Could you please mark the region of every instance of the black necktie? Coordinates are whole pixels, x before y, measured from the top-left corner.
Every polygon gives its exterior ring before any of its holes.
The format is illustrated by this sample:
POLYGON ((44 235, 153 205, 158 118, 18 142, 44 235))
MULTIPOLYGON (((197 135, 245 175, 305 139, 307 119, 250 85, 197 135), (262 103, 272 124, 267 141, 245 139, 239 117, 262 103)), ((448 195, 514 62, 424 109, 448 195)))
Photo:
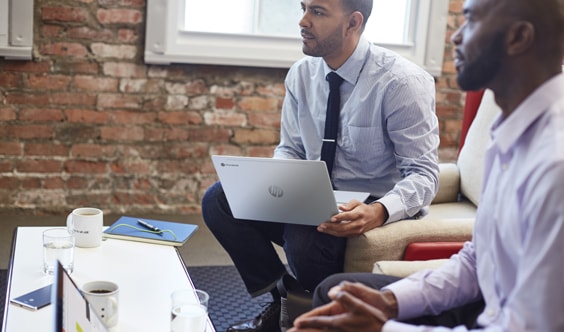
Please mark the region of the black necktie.
POLYGON ((324 136, 322 144, 321 156, 321 160, 325 161, 329 175, 332 176, 332 172, 334 161, 337 142, 337 135, 339 123, 340 103, 340 91, 339 89, 344 79, 334 72, 330 72, 326 77, 326 79, 329 83, 330 89, 327 106, 325 128, 324 136))

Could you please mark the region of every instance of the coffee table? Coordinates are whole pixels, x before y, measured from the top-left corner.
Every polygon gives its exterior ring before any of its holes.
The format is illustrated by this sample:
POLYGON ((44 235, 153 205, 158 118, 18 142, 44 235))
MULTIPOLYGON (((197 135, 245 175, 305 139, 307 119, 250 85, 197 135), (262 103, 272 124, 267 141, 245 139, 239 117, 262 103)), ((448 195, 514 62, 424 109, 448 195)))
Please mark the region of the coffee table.
MULTIPOLYGON (((71 277, 79 287, 86 282, 96 280, 109 280, 118 284, 120 288, 119 299, 120 303, 119 324, 112 331, 126 332, 151 331, 170 331, 170 294, 177 289, 194 287, 184 263, 175 247, 113 239, 106 239, 98 248, 75 248, 75 267, 71 277)), ((8 272, 7 299, 2 327, 3 332, 38 331, 53 331, 54 311, 52 304, 35 312, 8 303, 9 299, 53 282, 52 277, 44 275, 42 268, 43 261, 42 232, 51 227, 19 227, 15 230, 12 251, 8 272)), ((206 332, 216 332, 209 319, 206 332)))

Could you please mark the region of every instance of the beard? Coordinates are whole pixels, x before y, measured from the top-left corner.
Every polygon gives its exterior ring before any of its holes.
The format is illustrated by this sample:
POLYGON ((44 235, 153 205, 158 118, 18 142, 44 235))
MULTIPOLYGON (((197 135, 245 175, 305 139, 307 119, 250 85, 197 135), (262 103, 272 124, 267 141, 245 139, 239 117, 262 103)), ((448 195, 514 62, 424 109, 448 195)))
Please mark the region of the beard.
POLYGON ((309 39, 308 42, 313 45, 309 46, 305 43, 302 43, 302 50, 305 55, 316 57, 323 57, 342 48, 343 46, 343 38, 341 34, 341 30, 339 26, 332 33, 328 34, 329 37, 321 40, 316 38, 314 39, 309 39))
POLYGON ((502 64, 503 52, 504 52, 503 47, 504 34, 500 31, 491 41, 477 57, 465 63, 457 77, 457 82, 461 89, 465 91, 472 91, 479 90, 486 87, 486 86, 498 73, 502 64))

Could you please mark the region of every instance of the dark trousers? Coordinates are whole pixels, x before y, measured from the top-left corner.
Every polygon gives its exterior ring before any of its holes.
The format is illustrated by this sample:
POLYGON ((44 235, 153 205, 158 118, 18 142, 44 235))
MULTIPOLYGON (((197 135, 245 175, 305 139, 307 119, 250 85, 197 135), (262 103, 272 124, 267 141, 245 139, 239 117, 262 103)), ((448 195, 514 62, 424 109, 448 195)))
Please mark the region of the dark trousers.
POLYGON ((279 278, 287 272, 285 267, 274 248, 274 244, 282 246, 285 252, 289 267, 296 278, 305 289, 313 291, 322 280, 331 275, 343 271, 344 255, 346 244, 346 239, 332 236, 318 232, 315 227, 299 225, 237 219, 233 217, 221 185, 218 181, 206 191, 202 201, 202 215, 207 226, 230 256, 243 280, 248 291, 253 296, 257 296, 267 292, 274 288, 279 278))
MULTIPOLYGON (((469 329, 476 328, 476 320, 483 310, 485 306, 484 302, 482 300, 446 311, 436 316, 428 315, 405 321, 407 323, 415 325, 437 326, 441 326, 453 328, 457 326, 464 325, 469 329)), ((343 281, 359 282, 375 289, 379 289, 400 279, 396 277, 369 273, 341 273, 329 277, 322 282, 316 289, 314 293, 313 302, 314 307, 320 306, 331 301, 327 295, 329 290, 343 281)))

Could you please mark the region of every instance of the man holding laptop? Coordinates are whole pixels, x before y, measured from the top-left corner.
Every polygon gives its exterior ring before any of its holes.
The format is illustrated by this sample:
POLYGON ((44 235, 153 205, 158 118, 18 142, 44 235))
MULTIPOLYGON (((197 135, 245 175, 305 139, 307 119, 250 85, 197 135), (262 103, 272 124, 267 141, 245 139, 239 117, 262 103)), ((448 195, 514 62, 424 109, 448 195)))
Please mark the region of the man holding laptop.
POLYGON ((303 0, 301 4, 304 14, 300 22, 303 52, 308 55, 290 68, 285 81, 286 93, 282 109, 281 141, 274 153, 274 158, 286 159, 325 160, 335 190, 368 192, 372 195, 368 202, 353 200, 339 207, 342 212, 317 226, 244 220, 234 218, 221 183, 217 183, 210 187, 203 198, 202 213, 207 225, 232 258, 249 292, 254 297, 271 291, 274 301, 256 318, 231 326, 227 331, 277 331, 281 297, 276 288, 277 281, 287 272, 272 244, 283 246, 291 271, 306 290, 313 290, 325 277, 342 271, 347 238, 359 235, 373 228, 402 219, 416 217, 432 200, 438 187, 438 123, 435 113, 435 87, 433 78, 425 71, 396 54, 374 45, 361 36, 372 9, 372 0, 303 0))

